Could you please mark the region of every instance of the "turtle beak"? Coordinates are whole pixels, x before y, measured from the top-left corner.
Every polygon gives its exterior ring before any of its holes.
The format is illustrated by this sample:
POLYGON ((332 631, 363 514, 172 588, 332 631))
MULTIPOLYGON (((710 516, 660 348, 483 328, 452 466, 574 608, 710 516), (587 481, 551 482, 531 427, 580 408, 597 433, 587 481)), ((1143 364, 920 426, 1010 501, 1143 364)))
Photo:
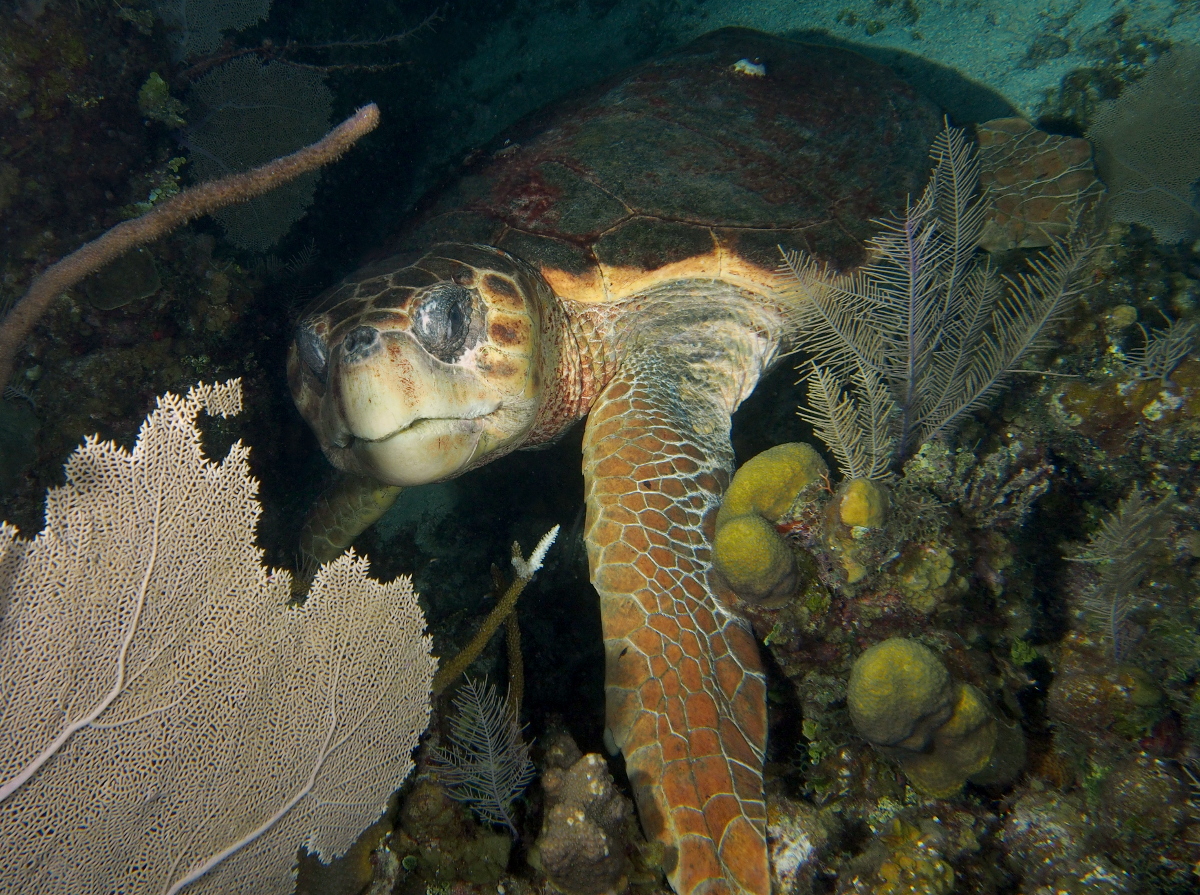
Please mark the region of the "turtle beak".
POLYGON ((385 483, 408 486, 448 479, 472 467, 475 458, 488 447, 487 418, 500 408, 501 401, 485 381, 473 373, 434 359, 407 332, 381 332, 366 325, 351 330, 330 354, 328 388, 320 409, 320 422, 314 426, 331 461, 345 469, 373 477, 385 483))

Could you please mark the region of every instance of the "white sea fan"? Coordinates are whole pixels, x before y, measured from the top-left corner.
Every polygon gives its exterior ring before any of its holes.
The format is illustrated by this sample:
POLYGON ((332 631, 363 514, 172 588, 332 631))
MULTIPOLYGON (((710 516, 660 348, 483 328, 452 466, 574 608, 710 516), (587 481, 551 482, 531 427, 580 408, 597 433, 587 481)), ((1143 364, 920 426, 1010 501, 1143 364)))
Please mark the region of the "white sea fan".
POLYGON ((0 895, 290 894, 298 846, 325 861, 340 855, 386 810, 386 800, 413 769, 411 753, 430 718, 430 684, 437 665, 411 580, 402 577, 384 585, 368 576, 368 562, 349 552, 319 569, 303 605, 289 605, 290 574, 265 568, 254 535, 261 509, 245 446, 237 442, 220 463, 205 458, 196 421, 200 412, 230 417, 243 406, 240 382, 195 386, 186 397, 165 394, 143 424, 133 451, 90 437, 66 462, 64 482, 47 493, 44 529, 30 541, 0 523, 0 895))

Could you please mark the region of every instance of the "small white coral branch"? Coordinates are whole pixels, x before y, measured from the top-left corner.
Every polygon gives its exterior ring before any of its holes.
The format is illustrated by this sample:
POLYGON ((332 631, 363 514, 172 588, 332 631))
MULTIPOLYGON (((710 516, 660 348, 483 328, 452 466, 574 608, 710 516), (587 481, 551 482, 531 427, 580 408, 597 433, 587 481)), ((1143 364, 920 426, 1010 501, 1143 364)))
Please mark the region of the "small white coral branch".
POLYGON ((514 544, 512 563, 517 577, 526 581, 531 580, 536 573, 542 568, 546 555, 554 542, 560 529, 560 525, 555 525, 537 544, 527 561, 521 557, 519 545, 514 544))

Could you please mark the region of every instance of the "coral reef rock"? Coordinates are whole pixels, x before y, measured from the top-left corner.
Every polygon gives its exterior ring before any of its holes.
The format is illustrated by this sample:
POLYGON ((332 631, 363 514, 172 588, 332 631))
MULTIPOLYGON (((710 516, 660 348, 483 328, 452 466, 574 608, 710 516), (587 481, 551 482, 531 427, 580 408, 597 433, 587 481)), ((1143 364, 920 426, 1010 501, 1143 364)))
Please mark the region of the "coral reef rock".
POLYGON ((542 781, 546 796, 546 808, 541 832, 534 845, 533 862, 540 868, 554 888, 565 895, 619 895, 627 890, 631 864, 628 856, 627 831, 633 819, 632 805, 616 788, 604 757, 594 753, 582 755, 566 733, 560 733, 551 740, 542 781))

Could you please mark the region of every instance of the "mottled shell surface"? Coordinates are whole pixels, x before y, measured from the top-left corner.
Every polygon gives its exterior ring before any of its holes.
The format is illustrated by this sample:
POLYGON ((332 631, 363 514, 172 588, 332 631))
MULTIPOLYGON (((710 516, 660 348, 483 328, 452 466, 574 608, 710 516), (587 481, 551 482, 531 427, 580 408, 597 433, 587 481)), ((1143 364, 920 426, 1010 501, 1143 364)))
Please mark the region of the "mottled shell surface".
POLYGON ((439 242, 479 243, 499 247, 537 267, 560 297, 587 302, 615 300, 672 277, 762 277, 779 266, 779 245, 801 249, 840 268, 857 265, 873 218, 903 210, 907 195, 919 192, 928 169, 927 149, 941 126, 941 112, 889 69, 850 51, 790 41, 742 29, 724 29, 523 121, 430 201, 392 250, 419 253, 439 242), (763 66, 766 75, 747 73, 744 60, 763 66))

